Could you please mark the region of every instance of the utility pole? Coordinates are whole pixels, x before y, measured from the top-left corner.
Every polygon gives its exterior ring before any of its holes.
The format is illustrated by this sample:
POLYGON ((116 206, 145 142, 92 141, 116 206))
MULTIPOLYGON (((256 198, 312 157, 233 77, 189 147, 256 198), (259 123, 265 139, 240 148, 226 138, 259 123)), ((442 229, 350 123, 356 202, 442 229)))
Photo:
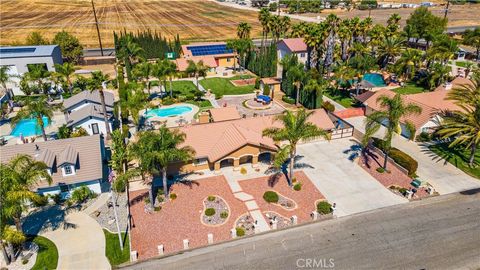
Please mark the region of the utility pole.
POLYGON ((101 52, 101 56, 104 56, 102 43, 100 34, 98 21, 94 4, 93 0, 91 0, 92 7, 95 20, 96 27, 99 43, 101 52))
POLYGON ((447 5, 445 10, 444 19, 446 19, 449 11, 449 8, 450 2, 451 1, 447 0, 447 5))

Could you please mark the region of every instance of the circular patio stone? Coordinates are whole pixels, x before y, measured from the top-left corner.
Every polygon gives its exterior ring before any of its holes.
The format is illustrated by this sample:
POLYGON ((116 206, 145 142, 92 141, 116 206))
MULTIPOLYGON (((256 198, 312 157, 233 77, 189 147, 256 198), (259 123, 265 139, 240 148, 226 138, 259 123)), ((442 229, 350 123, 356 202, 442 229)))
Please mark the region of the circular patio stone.
POLYGON ((263 104, 260 102, 258 102, 253 99, 248 99, 250 100, 245 100, 243 104, 248 108, 255 110, 265 110, 271 108, 272 104, 272 102, 271 102, 268 104, 263 104))

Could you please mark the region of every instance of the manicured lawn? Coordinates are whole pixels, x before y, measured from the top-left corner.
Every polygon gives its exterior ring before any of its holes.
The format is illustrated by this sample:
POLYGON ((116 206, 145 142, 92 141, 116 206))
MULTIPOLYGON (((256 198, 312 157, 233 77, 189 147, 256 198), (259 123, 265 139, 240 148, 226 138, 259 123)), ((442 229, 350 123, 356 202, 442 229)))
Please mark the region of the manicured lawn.
POLYGON ((189 100, 185 102, 191 104, 198 106, 200 109, 211 108, 213 107, 209 100, 205 100, 197 101, 193 100, 189 100))
POLYGON ((350 96, 348 92, 343 90, 339 90, 331 89, 333 90, 328 90, 324 92, 324 95, 328 97, 338 103, 347 108, 350 108, 355 102, 353 98, 351 97, 350 96))
POLYGON ((476 151, 475 159, 474 163, 476 167, 472 168, 468 166, 469 154, 470 152, 462 148, 448 148, 447 142, 442 144, 438 144, 430 146, 429 149, 435 153, 442 158, 446 160, 453 165, 468 174, 480 180, 480 151, 476 151))
POLYGON ((467 62, 465 61, 457 61, 456 60, 455 65, 461 67, 466 67, 467 62))
POLYGON ((413 94, 422 93, 428 91, 428 90, 420 86, 417 86, 415 83, 411 82, 407 82, 404 87, 395 88, 393 91, 400 94, 413 94))
POLYGON ((200 83, 206 90, 210 89, 216 96, 218 98, 224 95, 239 95, 253 93, 254 89, 254 85, 252 85, 237 87, 230 83, 230 80, 235 78, 207 78, 200 81, 200 83))
MULTIPOLYGON (((195 84, 191 81, 173 81, 172 84, 173 92, 173 96, 176 97, 180 95, 186 96, 189 95, 193 95, 197 89, 196 88, 195 84)), ((170 85, 168 81, 167 84, 167 93, 170 89, 170 85)))
POLYGON ((48 239, 44 237, 38 236, 33 236, 33 242, 39 246, 39 251, 34 265, 32 268, 32 270, 56 269, 58 261, 58 252, 57 248, 53 242, 48 239))
POLYGON ((123 251, 120 250, 118 235, 110 232, 104 229, 104 232, 106 240, 106 256, 112 266, 115 266, 129 261, 130 252, 129 243, 128 237, 125 237, 125 233, 122 233, 122 239, 124 242, 123 251))

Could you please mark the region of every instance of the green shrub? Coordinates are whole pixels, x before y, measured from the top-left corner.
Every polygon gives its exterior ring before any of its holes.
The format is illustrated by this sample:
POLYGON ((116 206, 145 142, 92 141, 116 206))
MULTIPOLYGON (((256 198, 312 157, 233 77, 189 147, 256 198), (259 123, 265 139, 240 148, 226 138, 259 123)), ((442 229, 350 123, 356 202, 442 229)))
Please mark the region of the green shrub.
POLYGON ((60 204, 61 202, 61 198, 60 194, 55 194, 53 195, 49 195, 50 199, 51 197, 52 199, 55 203, 56 204, 60 204))
POLYGON ((170 195, 170 199, 173 200, 174 200, 178 197, 177 196, 175 193, 171 193, 170 195))
POLYGON ((300 183, 298 183, 294 185, 293 188, 295 191, 300 191, 302 187, 302 184, 300 183))
POLYGON ((48 204, 48 197, 47 197, 43 195, 38 195, 40 196, 35 196, 32 202, 35 207, 40 207, 44 206, 48 204))
POLYGON ((223 219, 226 219, 228 216, 228 212, 226 211, 224 211, 220 213, 220 217, 223 219))
POLYGON ((279 199, 279 197, 277 193, 273 191, 266 191, 263 196, 264 200, 268 202, 269 203, 277 203, 279 199))
POLYGON ((240 169, 240 173, 243 175, 247 174, 247 169, 243 167, 240 169))
POLYGON ((162 105, 171 105, 175 103, 175 100, 171 98, 168 96, 162 99, 162 105))
POLYGON ((159 211, 163 208, 160 206, 155 206, 154 209, 154 211, 158 212, 159 211))
POLYGON ((432 140, 432 137, 430 133, 425 132, 421 132, 418 136, 417 134, 416 141, 421 142, 428 142, 432 140))
POLYGON ((148 196, 144 198, 144 203, 148 205, 149 204, 151 203, 150 199, 148 196))
POLYGON ((215 215, 215 209, 213 208, 209 208, 205 209, 205 215, 207 216, 211 216, 215 215))
POLYGON ((23 265, 28 264, 29 260, 27 259, 22 259, 22 263, 23 265))
POLYGON ((323 107, 326 111, 330 112, 334 112, 335 110, 335 106, 331 103, 327 101, 324 101, 322 104, 322 109, 323 107))
POLYGON ((237 237, 241 237, 245 235, 245 229, 240 227, 237 227, 236 229, 236 233, 237 237))
POLYGON ((211 195, 209 196, 208 196, 207 200, 210 201, 215 201, 216 197, 212 195, 211 195))
POLYGON ((266 84, 265 83, 263 91, 263 95, 270 96, 270 87, 266 84))
POLYGON ((256 77, 255 82, 254 88, 257 89, 259 89, 260 85, 260 78, 258 77, 256 77))
POLYGON ((282 101, 284 101, 286 103, 291 104, 295 104, 295 99, 292 98, 286 95, 282 96, 282 101))
POLYGON ((93 196, 93 192, 86 186, 82 186, 77 188, 72 192, 71 196, 71 200, 76 203, 82 203, 84 202, 93 196))
POLYGON ((417 174, 416 173, 418 166, 418 162, 407 154, 395 148, 394 148, 390 150, 389 156, 398 164, 404 168, 408 170, 408 176, 413 177, 417 174))
POLYGON ((401 188, 397 190, 402 194, 405 194, 407 191, 407 189, 405 188, 401 188))
POLYGON ((384 173, 385 171, 386 170, 382 167, 379 167, 375 170, 380 173, 384 173))
POLYGON ((328 214, 332 212, 332 209, 331 204, 326 201, 322 201, 318 203, 317 204, 317 212, 321 214, 328 214))
POLYGON ((164 194, 159 192, 157 196, 157 199, 159 203, 165 202, 164 201, 165 199, 164 194))

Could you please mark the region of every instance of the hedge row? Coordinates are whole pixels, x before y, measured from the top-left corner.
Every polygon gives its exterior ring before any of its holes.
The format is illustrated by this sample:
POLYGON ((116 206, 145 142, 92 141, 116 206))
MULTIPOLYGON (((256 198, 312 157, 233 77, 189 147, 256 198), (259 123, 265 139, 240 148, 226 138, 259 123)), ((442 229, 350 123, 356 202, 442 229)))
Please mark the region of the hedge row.
MULTIPOLYGON (((402 151, 394 147, 390 147, 389 157, 392 159, 398 164, 407 170, 410 177, 414 177, 416 173, 418 166, 418 162, 410 156, 402 151)), ((385 141, 378 138, 373 137, 373 145, 383 151, 385 151, 385 141)))
POLYGON ((282 95, 282 100, 287 103, 290 104, 295 104, 295 99, 292 98, 286 95, 284 95, 283 97, 282 95))

